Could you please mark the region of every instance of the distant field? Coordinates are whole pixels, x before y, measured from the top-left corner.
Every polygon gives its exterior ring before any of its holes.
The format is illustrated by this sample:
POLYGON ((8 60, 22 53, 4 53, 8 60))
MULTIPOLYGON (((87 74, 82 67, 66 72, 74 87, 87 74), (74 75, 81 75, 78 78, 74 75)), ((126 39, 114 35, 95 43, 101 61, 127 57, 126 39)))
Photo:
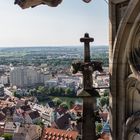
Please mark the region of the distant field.
MULTIPOLYGON (((27 47, 9 48, 0 48, 0 65, 7 64, 7 65, 12 64, 15 66, 20 64, 21 65, 39 65, 44 63, 54 67, 57 66, 64 66, 66 67, 70 65, 73 60, 82 60, 84 55, 83 56, 84 47, 82 46, 64 46, 60 47, 27 47)), ((91 46, 91 59, 93 60, 97 60, 102 61, 104 66, 108 66, 108 46, 91 46)))
POLYGON ((0 51, 0 57, 22 57, 26 55, 28 53, 24 52, 11 52, 13 51, 9 52, 5 52, 1 51, 3 52, 0 51))

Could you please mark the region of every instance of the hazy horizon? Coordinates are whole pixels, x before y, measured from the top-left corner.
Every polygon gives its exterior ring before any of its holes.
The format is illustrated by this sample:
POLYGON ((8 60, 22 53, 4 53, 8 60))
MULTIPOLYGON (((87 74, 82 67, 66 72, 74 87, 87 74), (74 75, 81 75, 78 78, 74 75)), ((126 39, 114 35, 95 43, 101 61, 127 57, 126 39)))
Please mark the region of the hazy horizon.
MULTIPOLYGON (((80 47, 84 47, 84 43, 83 45, 74 45, 76 46, 72 45, 74 46, 70 45, 62 45, 58 46, 60 45, 52 46, 47 45, 49 46, 0 46, 0 49, 13 48, 52 48, 50 47, 55 48, 57 48, 62 47, 60 48, 67 47, 72 48, 77 47, 75 48, 80 47)), ((90 44, 91 48, 96 47, 109 47, 109 45, 91 45, 90 44)))

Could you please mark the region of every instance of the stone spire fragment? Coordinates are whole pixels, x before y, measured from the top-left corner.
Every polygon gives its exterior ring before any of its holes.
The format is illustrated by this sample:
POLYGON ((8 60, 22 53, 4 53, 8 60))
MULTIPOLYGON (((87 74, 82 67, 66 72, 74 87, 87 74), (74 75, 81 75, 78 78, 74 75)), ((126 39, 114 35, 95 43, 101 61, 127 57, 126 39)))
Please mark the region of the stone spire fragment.
POLYGON ((55 7, 59 5, 62 1, 63 0, 15 0, 15 4, 17 4, 23 9, 30 8, 28 7, 33 7, 43 4, 53 7, 55 7))
POLYGON ((88 33, 85 33, 84 37, 82 38, 80 38, 80 42, 84 43, 84 62, 73 63, 72 66, 72 71, 73 73, 77 73, 79 70, 83 75, 83 89, 80 90, 77 95, 83 99, 83 107, 82 130, 82 140, 96 140, 96 136, 95 121, 95 117, 94 113, 96 108, 96 98, 99 97, 98 91, 93 87, 93 81, 92 74, 95 70, 99 70, 97 71, 101 72, 103 71, 102 67, 102 63, 97 61, 92 61, 91 63, 90 56, 90 43, 94 41, 94 39, 90 37, 88 33))
MULTIPOLYGON (((32 7, 32 8, 42 4, 47 5, 52 7, 56 7, 63 1, 61 0, 15 0, 15 4, 18 4, 22 9, 26 9, 27 8, 32 7)), ((92 0, 83 0, 84 2, 88 3, 92 0)))

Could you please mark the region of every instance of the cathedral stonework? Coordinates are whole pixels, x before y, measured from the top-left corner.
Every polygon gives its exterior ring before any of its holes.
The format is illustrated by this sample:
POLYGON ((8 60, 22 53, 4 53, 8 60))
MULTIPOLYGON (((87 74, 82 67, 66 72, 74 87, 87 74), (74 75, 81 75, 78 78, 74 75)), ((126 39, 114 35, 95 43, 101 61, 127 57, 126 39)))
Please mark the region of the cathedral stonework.
POLYGON ((111 84, 110 101, 110 122, 111 128, 112 140, 140 140, 140 0, 109 0, 110 26, 110 53, 109 60, 110 64, 109 64, 111 84))

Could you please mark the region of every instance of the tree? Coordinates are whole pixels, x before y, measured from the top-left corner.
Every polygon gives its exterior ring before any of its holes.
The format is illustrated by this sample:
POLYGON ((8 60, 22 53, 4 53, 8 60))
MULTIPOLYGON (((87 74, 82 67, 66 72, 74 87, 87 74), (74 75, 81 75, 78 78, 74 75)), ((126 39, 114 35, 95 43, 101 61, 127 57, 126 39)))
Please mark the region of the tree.
POLYGON ((40 93, 45 93, 45 88, 43 86, 39 86, 37 92, 40 93))
POLYGON ((40 126, 42 129, 44 127, 44 123, 41 121, 37 121, 35 124, 40 126))
POLYGON ((104 96, 109 96, 109 92, 110 91, 106 90, 105 89, 103 97, 104 96))
POLYGON ((100 103, 102 107, 106 104, 107 104, 107 102, 106 97, 101 97, 100 99, 100 103))
POLYGON ((12 140, 12 136, 14 135, 7 133, 5 134, 4 134, 1 136, 5 138, 5 140, 12 140))
POLYGON ((69 103, 70 108, 72 109, 74 106, 75 102, 71 100, 69 103))
POLYGON ((63 101, 59 98, 57 97, 53 99, 53 101, 55 105, 55 106, 59 106, 62 102, 63 101))
POLYGON ((60 88, 59 87, 55 87, 54 90, 55 97, 56 96, 60 96, 61 95, 60 92, 60 88))
POLYGON ((16 98, 16 91, 14 91, 13 94, 16 98))
POLYGON ((53 95, 54 93, 55 95, 55 88, 54 87, 50 87, 49 89, 49 93, 53 95))
POLYGON ((103 127, 101 123, 97 123, 96 127, 96 131, 97 133, 101 133, 103 127))
POLYGON ((16 92, 15 90, 13 94, 14 96, 15 97, 16 97, 20 99, 22 96, 21 95, 16 93, 16 92))
POLYGON ((29 95, 33 96, 37 96, 37 89, 33 88, 35 89, 30 89, 29 91, 29 95))
POLYGON ((109 106, 109 96, 104 97, 106 98, 106 105, 109 106))
POLYGON ((70 88, 66 88, 65 91, 65 95, 70 95, 72 92, 70 88))
POLYGON ((65 91, 65 89, 60 87, 59 91, 60 89, 59 93, 60 91, 60 95, 64 95, 65 91))
POLYGON ((64 102, 60 104, 60 108, 61 107, 65 109, 68 109, 69 108, 67 103, 65 102, 64 102))

